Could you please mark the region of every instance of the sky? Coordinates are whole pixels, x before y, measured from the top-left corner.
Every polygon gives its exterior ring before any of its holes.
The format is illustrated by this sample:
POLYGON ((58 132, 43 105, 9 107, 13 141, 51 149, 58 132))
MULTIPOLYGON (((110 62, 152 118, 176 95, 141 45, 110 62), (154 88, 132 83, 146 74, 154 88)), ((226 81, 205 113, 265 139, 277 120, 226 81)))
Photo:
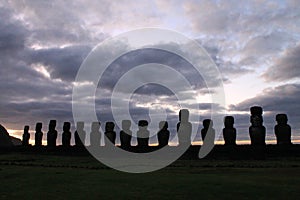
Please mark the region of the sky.
MULTIPOLYGON (((11 1, 0 0, 0 123, 8 129, 11 135, 21 138, 23 125, 30 125, 31 140, 33 140, 35 122, 44 122, 43 132, 47 133, 47 127, 50 119, 58 119, 57 131, 61 134, 63 121, 72 121, 72 132, 75 128, 72 113, 72 93, 77 72, 83 61, 95 46, 106 39, 134 29, 153 27, 174 30, 196 41, 204 48, 220 70, 222 76, 226 98, 226 113, 235 117, 239 143, 249 143, 249 107, 256 105, 264 107, 264 124, 267 129, 267 141, 272 144, 275 138, 273 130, 276 113, 288 113, 294 142, 300 141, 300 108, 299 104, 300 94, 300 7, 297 0, 276 1, 260 0, 246 1, 188 0, 168 1, 160 0, 148 1, 144 0, 138 1, 89 1, 85 0, 63 1, 37 1, 33 0, 11 1)), ((201 77, 195 77, 192 69, 187 62, 172 53, 150 49, 127 53, 109 66, 107 74, 101 83, 106 92, 102 93, 96 92, 96 104, 97 114, 103 126, 106 121, 113 120, 110 111, 111 100, 109 97, 116 82, 122 75, 121 71, 149 62, 156 62, 170 66, 184 74, 194 83, 200 109, 199 114, 201 120, 208 117, 211 105, 208 100, 210 96, 201 77)), ((178 120, 179 108, 174 95, 171 91, 158 85, 145 85, 134 92, 130 102, 132 117, 135 123, 140 119, 148 119, 149 112, 162 109, 167 110, 171 133, 174 137, 174 128, 178 120)), ((99 60, 105 59, 105 54, 112 53, 109 48, 99 60)), ((181 48, 169 42, 169 48, 181 48)), ((136 123, 132 130, 136 130, 136 123)), ((129 45, 125 43, 117 45, 129 45)))

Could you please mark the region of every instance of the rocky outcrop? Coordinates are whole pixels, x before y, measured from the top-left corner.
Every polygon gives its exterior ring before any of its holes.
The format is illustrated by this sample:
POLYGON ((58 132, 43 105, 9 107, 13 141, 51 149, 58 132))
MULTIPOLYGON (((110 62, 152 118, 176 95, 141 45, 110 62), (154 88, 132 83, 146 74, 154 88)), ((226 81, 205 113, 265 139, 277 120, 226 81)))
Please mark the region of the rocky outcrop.
POLYGON ((21 146, 22 144, 22 140, 18 138, 11 136, 10 137, 10 138, 12 142, 13 145, 16 146, 21 146))
POLYGON ((9 134, 5 128, 0 124, 0 147, 9 147, 13 146, 13 144, 10 136, 9 135, 9 134))

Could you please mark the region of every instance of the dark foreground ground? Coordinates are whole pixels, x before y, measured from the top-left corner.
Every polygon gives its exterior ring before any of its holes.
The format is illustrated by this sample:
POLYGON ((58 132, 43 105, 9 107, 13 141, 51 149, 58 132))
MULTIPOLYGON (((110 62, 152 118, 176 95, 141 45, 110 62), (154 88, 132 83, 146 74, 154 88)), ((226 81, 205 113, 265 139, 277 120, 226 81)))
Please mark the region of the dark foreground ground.
MULTIPOLYGON (((218 199, 222 198, 227 199, 300 199, 300 156, 298 156, 298 147, 286 150, 284 154, 275 147, 268 147, 263 157, 255 158, 254 153, 249 147, 241 147, 234 157, 228 157, 228 150, 217 146, 208 158, 200 160, 190 155, 186 155, 171 165, 159 171, 143 174, 133 174, 118 172, 103 165, 86 153, 80 153, 74 154, 75 150, 54 150, 50 152, 43 150, 25 150, 21 149, 5 151, 0 151, 0 178, 1 182, 0 193, 0 199, 218 199)), ((198 151, 195 146, 190 152, 198 151)))

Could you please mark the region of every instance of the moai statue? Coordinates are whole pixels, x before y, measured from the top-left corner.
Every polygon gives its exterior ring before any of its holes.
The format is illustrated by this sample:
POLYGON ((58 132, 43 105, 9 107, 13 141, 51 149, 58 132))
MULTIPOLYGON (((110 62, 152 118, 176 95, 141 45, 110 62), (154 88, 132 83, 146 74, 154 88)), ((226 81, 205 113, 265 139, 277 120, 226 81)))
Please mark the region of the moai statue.
POLYGON ((263 125, 263 116, 262 118, 263 111, 262 107, 255 106, 250 108, 251 114, 251 115, 250 119, 251 125, 249 128, 249 132, 251 141, 251 145, 258 146, 266 145, 265 141, 266 133, 266 129, 263 125))
POLYGON ((121 147, 126 147, 124 148, 128 147, 127 148, 131 146, 132 132, 130 129, 131 125, 131 121, 129 120, 123 120, 122 123, 122 130, 120 132, 120 137, 121 147))
POLYGON ((36 123, 36 125, 35 132, 36 130, 35 137, 35 146, 42 146, 42 140, 43 136, 42 127, 42 123, 36 123))
POLYGON ((70 122, 64 122, 63 128, 62 139, 62 145, 66 147, 69 147, 71 142, 71 134, 70 130, 71 126, 70 122))
POLYGON ((177 123, 177 129, 178 141, 179 145, 191 145, 191 139, 192 129, 192 125, 189 121, 189 111, 186 109, 181 109, 179 113, 179 123, 177 123))
POLYGON ((75 141, 75 145, 78 146, 83 146, 85 145, 85 141, 86 133, 84 130, 84 122, 77 122, 76 130, 74 134, 75 141))
POLYGON ((203 120, 203 129, 201 131, 201 135, 203 143, 204 144, 210 144, 214 145, 215 135, 215 131, 213 127, 213 121, 210 119, 207 119, 203 120))
POLYGON ((225 143, 225 145, 236 145, 236 138, 237 134, 236 133, 236 129, 234 127, 234 117, 232 116, 226 116, 224 119, 224 124, 225 128, 223 128, 223 136, 225 143))
POLYGON ((22 145, 25 146, 29 146, 30 133, 29 132, 29 126, 25 126, 24 128, 24 132, 22 138, 22 145))
POLYGON ((168 129, 168 122, 166 121, 161 121, 159 124, 159 130, 160 130, 157 135, 158 139, 158 145, 161 147, 167 146, 169 141, 170 133, 168 129))
POLYGON ((52 147, 56 147, 57 133, 56 128, 55 130, 56 126, 56 120, 50 120, 48 133, 47 134, 47 146, 52 147))
POLYGON ((287 124, 288 120, 288 118, 286 114, 277 114, 276 117, 277 124, 274 129, 277 140, 277 144, 280 145, 288 145, 292 144, 291 141, 291 129, 290 125, 287 124))
POLYGON ((149 130, 147 129, 148 125, 148 121, 146 120, 141 120, 138 122, 138 126, 139 128, 137 132, 137 139, 138 147, 142 147, 143 148, 148 147, 149 142, 149 138, 150 134, 149 130))
POLYGON ((114 130, 115 126, 114 122, 106 122, 105 129, 105 145, 106 145, 110 142, 114 145, 115 145, 116 137, 116 132, 114 130))
POLYGON ((98 147, 100 146, 101 134, 100 129, 99 131, 101 124, 100 122, 93 122, 91 127, 90 140, 90 145, 94 147, 98 147))

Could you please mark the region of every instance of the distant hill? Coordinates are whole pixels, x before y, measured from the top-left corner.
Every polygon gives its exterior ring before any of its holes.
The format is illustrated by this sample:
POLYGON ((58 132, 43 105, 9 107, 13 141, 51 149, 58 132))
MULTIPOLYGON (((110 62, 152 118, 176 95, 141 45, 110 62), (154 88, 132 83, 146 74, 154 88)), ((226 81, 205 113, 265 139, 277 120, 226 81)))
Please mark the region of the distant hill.
POLYGON ((17 146, 22 145, 22 140, 18 138, 11 136, 10 137, 12 142, 14 146, 17 146))
POLYGON ((12 141, 12 139, 9 135, 9 134, 5 128, 0 124, 0 147, 10 147, 14 145, 12 141))

